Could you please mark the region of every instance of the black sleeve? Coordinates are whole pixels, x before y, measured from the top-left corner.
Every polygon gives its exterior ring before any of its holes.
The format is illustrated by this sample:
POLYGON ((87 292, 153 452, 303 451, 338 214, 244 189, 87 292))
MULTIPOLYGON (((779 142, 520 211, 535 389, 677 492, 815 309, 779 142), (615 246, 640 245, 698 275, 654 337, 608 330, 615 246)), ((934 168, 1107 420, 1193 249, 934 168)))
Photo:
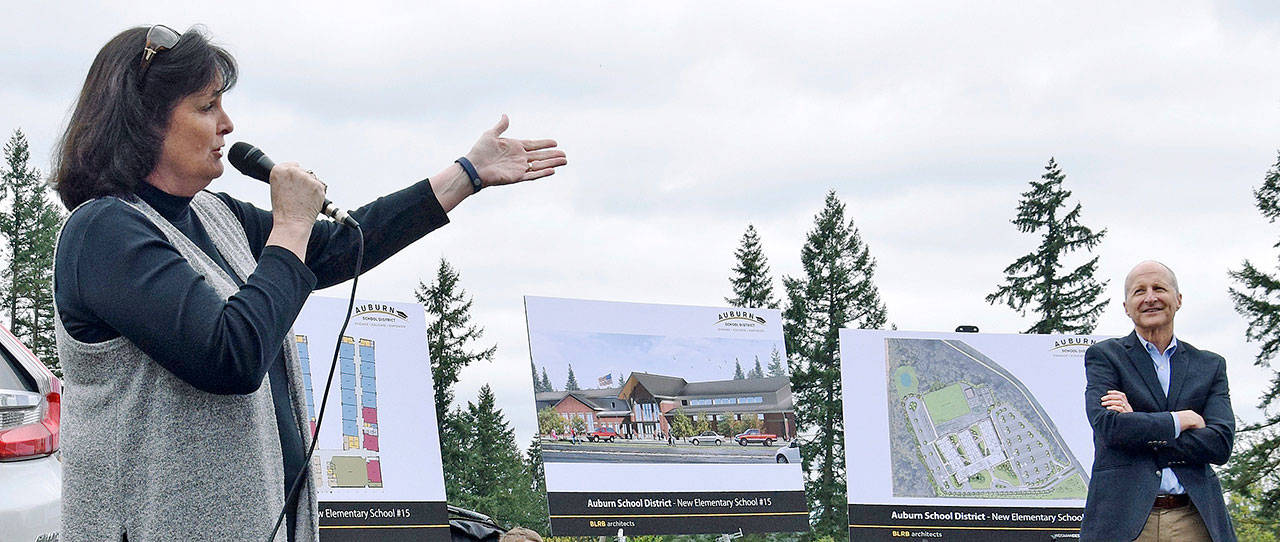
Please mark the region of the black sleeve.
MULTIPOLYGON (((394 254, 428 233, 448 223, 447 216, 434 194, 428 180, 423 180, 406 188, 377 199, 349 213, 360 223, 365 239, 365 252, 362 273, 378 265, 394 254)), ((352 278, 355 264, 358 240, 356 230, 328 220, 318 220, 312 230, 307 249, 306 265, 316 276, 318 288, 329 287, 352 278)), ((225 202, 244 225, 251 250, 257 255, 263 250, 272 227, 271 213, 244 202, 238 201, 223 193, 216 194, 225 202)))
POLYGON ((55 295, 62 319, 72 336, 84 342, 96 342, 123 335, 172 373, 198 389, 217 394, 244 394, 258 390, 270 365, 278 356, 284 339, 316 281, 314 276, 291 251, 275 247, 260 252, 257 268, 234 296, 224 300, 141 212, 116 199, 106 198, 81 207, 69 219, 60 238, 55 265, 55 295))

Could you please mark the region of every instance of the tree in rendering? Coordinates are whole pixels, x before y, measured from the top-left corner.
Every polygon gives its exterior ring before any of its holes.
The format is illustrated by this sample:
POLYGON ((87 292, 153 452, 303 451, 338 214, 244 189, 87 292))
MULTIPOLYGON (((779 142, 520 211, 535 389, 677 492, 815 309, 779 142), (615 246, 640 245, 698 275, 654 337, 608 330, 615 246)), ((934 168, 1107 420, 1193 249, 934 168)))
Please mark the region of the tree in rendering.
POLYGON ((565 391, 576 391, 581 390, 571 365, 568 368, 568 375, 565 387, 565 391))
POLYGON ((1080 223, 1082 205, 1077 203, 1067 211, 1067 201, 1073 193, 1062 186, 1066 176, 1052 157, 1039 180, 1030 181, 1031 188, 1022 195, 1013 223, 1022 233, 1038 233, 1041 244, 1032 252, 1020 257, 1004 269, 1005 281, 996 291, 985 298, 989 304, 1003 303, 1024 315, 1031 310, 1039 319, 1025 332, 1039 334, 1058 333, 1091 334, 1107 301, 1099 299, 1108 281, 1097 282, 1094 277, 1098 262, 1097 255, 1068 272, 1064 272, 1065 258, 1075 251, 1092 251, 1103 239, 1107 230, 1094 231, 1080 223))
POLYGON ((746 378, 741 366, 740 362, 735 358, 735 370, 733 378, 735 380, 742 380, 746 378))
POLYGON ((827 195, 823 209, 816 215, 814 229, 809 232, 801 253, 803 276, 784 278, 787 300, 784 312, 784 334, 790 356, 792 392, 796 402, 796 415, 801 431, 814 435, 812 445, 802 447, 803 466, 806 473, 806 490, 815 537, 848 538, 845 494, 844 440, 838 332, 842 327, 883 328, 887 325, 887 312, 874 281, 875 262, 852 220, 845 217, 845 207, 832 190, 827 195))
POLYGON ((764 256, 759 237, 753 225, 749 224, 742 238, 739 248, 735 250, 735 265, 731 272, 730 282, 734 296, 725 298, 726 303, 735 307, 758 308, 778 308, 778 303, 774 296, 772 279, 766 257, 764 256))
POLYGON ((747 378, 763 378, 765 375, 760 361, 759 356, 756 356, 754 366, 751 370, 748 371, 747 378))
POLYGON ((772 377, 783 376, 787 376, 788 373, 781 354, 775 346, 770 353, 770 361, 768 367, 768 376, 772 377))

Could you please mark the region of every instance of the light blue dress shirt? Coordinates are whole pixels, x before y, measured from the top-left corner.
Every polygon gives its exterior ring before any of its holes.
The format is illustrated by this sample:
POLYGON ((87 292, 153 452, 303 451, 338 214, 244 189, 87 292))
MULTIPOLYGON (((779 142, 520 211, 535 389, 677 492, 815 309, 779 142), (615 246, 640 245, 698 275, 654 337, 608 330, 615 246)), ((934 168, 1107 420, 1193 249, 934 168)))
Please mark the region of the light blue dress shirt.
MULTIPOLYGON (((1176 337, 1172 337, 1169 346, 1161 353, 1156 346, 1146 340, 1139 334, 1138 337, 1153 361, 1155 371, 1166 397, 1169 393, 1171 372, 1171 358, 1178 345, 1176 337)), ((1161 470, 1161 483, 1160 487, 1161 493, 1170 494, 1184 494, 1185 490, 1172 469, 1167 467, 1161 470)), ((1181 431, 1180 424, 1176 413, 1170 412, 1173 419, 1175 439, 1179 436, 1181 431)))

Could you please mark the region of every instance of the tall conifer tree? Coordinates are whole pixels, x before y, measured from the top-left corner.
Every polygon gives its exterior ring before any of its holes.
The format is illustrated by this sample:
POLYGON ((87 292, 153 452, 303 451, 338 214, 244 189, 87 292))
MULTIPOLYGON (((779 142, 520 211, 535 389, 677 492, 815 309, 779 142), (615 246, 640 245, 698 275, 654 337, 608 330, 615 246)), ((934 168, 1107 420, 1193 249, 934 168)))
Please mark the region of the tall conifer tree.
POLYGON ((466 411, 450 408, 453 401, 453 389, 463 368, 477 361, 491 361, 496 351, 496 345, 480 350, 474 349, 473 343, 481 338, 484 330, 471 322, 470 309, 473 301, 461 287, 459 273, 442 257, 435 280, 428 286, 420 282, 415 292, 416 299, 424 306, 427 320, 427 337, 434 390, 434 395, 446 484, 450 498, 461 498, 458 493, 464 477, 469 476, 470 445, 468 441, 469 421, 465 420, 466 411))
POLYGON ((786 367, 783 362, 781 354, 775 346, 771 352, 768 370, 768 377, 786 376, 788 373, 786 367))
POLYGON ((735 380, 742 380, 746 378, 743 372, 740 362, 735 358, 735 372, 733 378, 735 380))
POLYGON ((1098 261, 1097 255, 1069 272, 1063 273, 1064 260, 1067 255, 1079 250, 1090 251, 1101 242, 1106 233, 1105 229, 1095 232, 1080 223, 1081 204, 1077 203, 1065 213, 1072 192, 1062 187, 1066 176, 1052 157, 1040 179, 1030 181, 1031 188, 1022 195, 1013 224, 1023 233, 1039 233, 1041 241, 1036 250, 1017 259, 1004 270, 1006 281, 985 299, 989 304, 1003 303, 1025 315, 1029 309, 1039 319, 1025 333, 1062 333, 1091 334, 1107 301, 1099 299, 1108 281, 1099 282, 1094 279, 1098 261))
MULTIPOLYGON (((1273 407, 1280 406, 1280 373, 1272 369, 1272 363, 1280 354, 1280 276, 1266 272, 1245 259, 1240 269, 1228 273, 1237 285, 1229 289, 1236 309, 1248 322, 1246 338, 1261 345, 1254 364, 1272 373, 1270 387, 1263 395, 1258 406, 1264 413, 1264 420, 1240 428, 1238 432, 1242 438, 1237 441, 1236 452, 1228 466, 1226 481, 1227 489, 1259 504, 1254 513, 1257 519, 1268 521, 1273 525, 1280 524, 1280 431, 1280 412, 1273 407)), ((1280 218, 1280 156, 1268 171, 1261 187, 1254 190, 1255 203, 1263 216, 1273 223, 1280 218)), ((1273 247, 1280 248, 1280 241, 1273 247)))
POLYGON ((801 256, 804 276, 784 279, 788 300, 784 313, 784 331, 791 360, 791 383, 796 402, 796 416, 802 432, 815 434, 812 444, 801 447, 807 494, 815 536, 843 539, 848 537, 845 489, 844 440, 838 332, 842 327, 883 328, 887 325, 887 312, 874 283, 875 262, 852 220, 845 218, 845 207, 831 190, 827 195, 824 208, 815 218, 815 227, 808 234, 801 256))
POLYGON ((575 375, 573 369, 571 365, 569 365, 568 370, 568 374, 566 383, 565 388, 566 391, 579 391, 580 387, 575 375))
POLYGON ((453 399, 452 390, 463 368, 477 361, 492 361, 497 345, 474 351, 472 344, 480 339, 484 329, 472 323, 470 312, 473 301, 460 284, 460 275, 445 259, 441 258, 436 277, 429 287, 421 282, 413 295, 425 307, 427 316, 427 334, 432 374, 435 386, 436 409, 441 420, 445 418, 453 399))
POLYGON ((760 308, 778 308, 778 301, 774 298, 772 277, 766 258, 763 253, 759 237, 753 225, 749 224, 743 236, 740 247, 735 251, 736 264, 732 270, 731 285, 734 295, 724 299, 729 305, 737 307, 760 308))
POLYGON ((29 145, 21 130, 16 130, 3 149, 5 162, 0 183, 0 199, 5 209, 0 215, 0 230, 9 260, 0 273, 3 279, 4 307, 9 316, 9 329, 57 374, 61 375, 55 346, 52 281, 53 255, 61 212, 51 197, 39 171, 29 166, 29 145))
POLYGON ((757 354, 754 361, 755 361, 754 367, 748 372, 748 378, 763 378, 765 375, 759 358, 757 354))
POLYGON ((541 373, 541 383, 542 391, 554 391, 554 387, 549 378, 544 366, 541 373))
POLYGON ((515 441, 514 431, 498 408, 491 388, 486 384, 481 389, 475 402, 468 402, 466 409, 458 414, 464 428, 467 456, 458 473, 452 477, 452 486, 446 488, 451 503, 492 516, 505 522, 533 526, 539 525, 544 514, 540 509, 541 495, 532 495, 536 484, 515 441))

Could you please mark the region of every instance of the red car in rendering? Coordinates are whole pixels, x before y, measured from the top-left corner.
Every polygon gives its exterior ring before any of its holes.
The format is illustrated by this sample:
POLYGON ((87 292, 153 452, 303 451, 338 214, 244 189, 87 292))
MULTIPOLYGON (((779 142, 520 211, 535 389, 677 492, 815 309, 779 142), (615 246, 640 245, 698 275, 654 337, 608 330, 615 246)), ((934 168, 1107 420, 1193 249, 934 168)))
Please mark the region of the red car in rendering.
POLYGON ((777 440, 777 436, 773 434, 764 433, 760 430, 756 429, 750 429, 733 437, 740 445, 745 446, 750 443, 760 443, 766 446, 770 446, 777 440))

